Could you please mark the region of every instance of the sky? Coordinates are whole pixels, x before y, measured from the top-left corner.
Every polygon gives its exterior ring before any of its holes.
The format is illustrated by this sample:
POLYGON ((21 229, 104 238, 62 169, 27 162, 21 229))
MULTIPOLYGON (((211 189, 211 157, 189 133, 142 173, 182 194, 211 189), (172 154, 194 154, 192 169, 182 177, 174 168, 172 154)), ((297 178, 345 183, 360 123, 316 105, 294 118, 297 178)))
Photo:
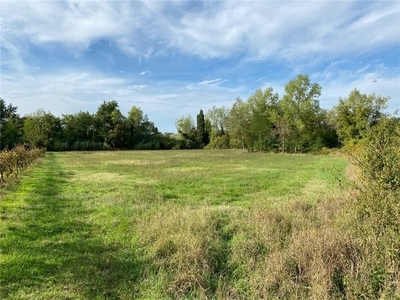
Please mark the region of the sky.
POLYGON ((388 103, 388 113, 400 108, 400 1, 216 1, 14 1, 0 0, 1 45, 0 98, 18 107, 19 114, 24 115, 42 108, 56 116, 86 111, 94 114, 103 101, 117 100, 122 113, 126 115, 132 106, 140 107, 161 132, 176 132, 175 123, 179 117, 190 115, 195 118, 201 108, 205 113, 213 106, 230 108, 237 97, 245 100, 258 88, 272 87, 282 98, 285 85, 299 74, 309 75, 311 82, 321 84, 322 93, 319 99, 321 107, 329 109, 338 103, 339 98, 346 98, 355 87, 363 93, 392 97, 388 103))

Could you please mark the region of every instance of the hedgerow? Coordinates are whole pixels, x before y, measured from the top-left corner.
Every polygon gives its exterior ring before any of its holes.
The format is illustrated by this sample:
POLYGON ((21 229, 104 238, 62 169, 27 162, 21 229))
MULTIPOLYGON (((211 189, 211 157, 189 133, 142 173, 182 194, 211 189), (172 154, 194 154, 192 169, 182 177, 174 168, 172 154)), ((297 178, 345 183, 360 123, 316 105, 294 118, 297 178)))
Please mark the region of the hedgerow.
POLYGON ((37 159, 44 154, 45 150, 36 148, 28 149, 23 146, 18 146, 10 150, 7 149, 0 151, 0 184, 3 184, 9 181, 13 176, 17 178, 19 173, 33 163, 37 159))

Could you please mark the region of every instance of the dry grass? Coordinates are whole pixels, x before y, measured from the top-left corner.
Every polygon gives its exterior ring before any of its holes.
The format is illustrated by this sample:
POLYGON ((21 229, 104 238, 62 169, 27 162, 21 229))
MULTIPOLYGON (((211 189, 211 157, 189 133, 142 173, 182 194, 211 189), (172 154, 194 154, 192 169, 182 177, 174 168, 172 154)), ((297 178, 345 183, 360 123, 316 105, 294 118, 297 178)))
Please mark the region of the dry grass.
POLYGON ((230 235, 229 231, 225 226, 231 221, 227 219, 241 214, 241 209, 228 207, 180 208, 176 206, 167 205, 161 208, 159 212, 150 218, 141 221, 139 228, 143 244, 150 249, 149 254, 157 269, 158 276, 164 277, 164 281, 169 295, 176 300, 186 295, 206 299, 211 293, 216 292, 220 280, 226 276, 226 260, 229 255, 227 245, 230 235))
POLYGON ((156 261, 156 274, 162 278, 163 288, 172 299, 189 298, 194 299, 372 299, 376 297, 391 298, 399 296, 399 263, 386 261, 386 268, 392 269, 392 277, 386 277, 378 294, 374 286, 374 274, 371 266, 376 265, 376 258, 348 226, 351 219, 346 211, 345 199, 328 198, 315 205, 311 205, 303 201, 296 201, 272 208, 257 203, 249 209, 229 207, 216 208, 204 207, 195 209, 172 206, 165 207, 150 219, 140 221, 142 241, 145 246, 150 248, 150 260, 156 261))
POLYGON ((9 209, 15 198, 10 191, 2 204, 4 219, 2 246, 11 253, 4 256, 4 290, 11 299, 63 299, 67 297, 86 299, 351 299, 400 298, 399 283, 399 260, 394 260, 389 245, 382 248, 382 256, 378 257, 373 247, 378 241, 360 237, 355 229, 352 203, 357 195, 348 190, 340 191, 334 179, 339 175, 329 169, 328 164, 334 164, 344 175, 346 166, 342 159, 330 157, 246 154, 232 151, 170 151, 166 152, 121 152, 84 154, 78 153, 48 154, 41 168, 14 193, 24 205, 9 209), (54 261, 59 265, 53 271, 45 268, 54 261), (37 273, 32 280, 26 278, 26 271, 37 273), (45 283, 38 283, 37 278, 45 278, 45 283), (24 266, 24 270, 16 271, 18 266, 24 266), (51 228, 59 228, 54 234, 51 228), (38 259, 42 267, 37 269, 38 259))
POLYGON ((208 299, 217 296, 218 299, 302 299, 306 298, 317 299, 351 298, 348 289, 350 285, 347 281, 359 265, 361 247, 351 237, 350 233, 340 226, 342 216, 338 199, 329 199, 316 206, 297 201, 274 210, 264 206, 256 205, 250 209, 228 207, 218 208, 203 207, 195 209, 172 206, 165 207, 150 219, 140 221, 140 230, 143 244, 151 249, 149 254, 152 260, 156 262, 157 275, 161 277, 169 296, 175 299, 186 297, 200 299, 208 299))

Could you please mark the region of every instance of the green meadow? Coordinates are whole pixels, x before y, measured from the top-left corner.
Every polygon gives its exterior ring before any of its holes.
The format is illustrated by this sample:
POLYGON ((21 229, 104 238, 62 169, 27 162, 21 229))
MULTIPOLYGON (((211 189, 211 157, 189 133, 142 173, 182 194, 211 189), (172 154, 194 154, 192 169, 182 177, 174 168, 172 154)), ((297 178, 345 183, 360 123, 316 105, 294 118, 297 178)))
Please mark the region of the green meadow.
POLYGON ((343 285, 351 279, 345 276, 354 248, 351 240, 342 234, 337 209, 342 204, 345 191, 347 162, 343 157, 333 156, 251 153, 232 150, 135 151, 47 153, 36 165, 23 173, 18 183, 0 190, 0 299, 231 299, 294 298, 313 297, 321 299, 343 297, 343 285))

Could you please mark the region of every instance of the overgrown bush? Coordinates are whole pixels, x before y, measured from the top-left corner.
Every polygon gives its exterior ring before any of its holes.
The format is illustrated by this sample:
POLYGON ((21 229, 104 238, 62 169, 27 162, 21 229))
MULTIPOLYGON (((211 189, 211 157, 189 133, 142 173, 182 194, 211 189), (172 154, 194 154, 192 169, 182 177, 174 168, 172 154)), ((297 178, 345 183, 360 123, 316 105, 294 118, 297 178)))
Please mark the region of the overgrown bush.
POLYGON ((28 149, 23 146, 17 146, 11 150, 5 149, 0 152, 0 184, 6 183, 12 176, 17 177, 20 172, 31 164, 39 157, 43 155, 45 150, 36 148, 28 149))
POLYGON ((353 224, 357 235, 363 246, 365 255, 363 267, 358 273, 364 276, 363 280, 359 279, 360 283, 365 282, 359 288, 359 295, 368 295, 373 298, 391 298, 400 297, 400 162, 400 125, 395 118, 384 118, 375 126, 368 129, 358 151, 350 155, 350 160, 357 166, 358 176, 354 184, 357 193, 354 198, 353 208, 354 214, 353 224))

